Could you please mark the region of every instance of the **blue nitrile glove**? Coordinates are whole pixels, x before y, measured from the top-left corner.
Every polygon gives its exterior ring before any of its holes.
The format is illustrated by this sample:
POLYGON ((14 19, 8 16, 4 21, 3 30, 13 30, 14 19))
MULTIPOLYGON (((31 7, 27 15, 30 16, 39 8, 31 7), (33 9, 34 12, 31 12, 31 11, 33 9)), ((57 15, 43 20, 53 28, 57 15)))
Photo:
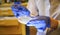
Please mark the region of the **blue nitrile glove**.
POLYGON ((45 16, 38 16, 40 17, 36 17, 36 19, 34 19, 30 20, 27 24, 27 26, 36 26, 34 27, 38 29, 37 30, 41 32, 45 31, 45 30, 47 27, 50 28, 50 18, 45 16))
POLYGON ((21 7, 21 3, 17 2, 16 1, 12 7, 11 6, 13 14, 17 17, 18 21, 23 24, 27 24, 27 22, 29 22, 32 18, 30 16, 30 11, 26 8, 22 6, 21 7))
POLYGON ((18 5, 22 3, 20 2, 14 2, 15 5, 19 4, 18 5))
POLYGON ((14 5, 10 8, 12 8, 13 13, 17 18, 21 16, 30 16, 30 11, 26 8, 20 5, 22 3, 18 2, 14 2, 14 5))
POLYGON ((46 24, 45 20, 34 20, 30 21, 28 24, 27 22, 27 26, 35 26, 35 28, 37 28, 40 32, 40 30, 44 31, 46 28, 46 24))

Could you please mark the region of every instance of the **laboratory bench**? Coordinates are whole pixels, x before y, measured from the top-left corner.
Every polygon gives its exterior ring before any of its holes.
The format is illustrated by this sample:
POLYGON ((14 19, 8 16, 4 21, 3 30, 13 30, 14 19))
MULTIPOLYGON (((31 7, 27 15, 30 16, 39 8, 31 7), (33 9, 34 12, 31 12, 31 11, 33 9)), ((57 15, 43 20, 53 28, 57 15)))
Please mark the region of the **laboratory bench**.
POLYGON ((15 17, 2 17, 4 18, 0 18, 0 35, 11 35, 9 34, 14 35, 14 34, 17 35, 21 35, 19 34, 23 35, 26 35, 26 31, 25 26, 24 24, 19 23, 15 17))
POLYGON ((24 24, 19 23, 17 19, 13 14, 11 9, 9 8, 10 9, 5 9, 5 11, 3 7, 2 11, 0 8, 0 35, 26 35, 26 28, 24 24))

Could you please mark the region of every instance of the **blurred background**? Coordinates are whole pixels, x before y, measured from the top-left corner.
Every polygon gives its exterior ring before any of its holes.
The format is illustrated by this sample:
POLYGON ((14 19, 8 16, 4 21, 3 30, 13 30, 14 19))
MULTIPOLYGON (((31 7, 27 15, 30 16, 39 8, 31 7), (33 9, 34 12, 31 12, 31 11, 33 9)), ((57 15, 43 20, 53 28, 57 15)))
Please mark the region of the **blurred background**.
MULTIPOLYGON (((22 24, 20 24, 14 16, 12 12, 11 7, 13 3, 13 2, 18 1, 22 2, 21 6, 22 5, 26 7, 27 5, 28 0, 0 0, 0 35, 36 35, 36 29, 33 27, 28 27, 22 24)), ((53 15, 55 16, 57 14, 54 15, 54 14, 56 11, 56 9, 60 3, 60 0, 50 0, 51 5, 50 14, 53 15)), ((49 35, 60 35, 60 29, 58 29, 48 34, 49 35)), ((60 13, 56 18, 56 20, 60 20, 60 13)))

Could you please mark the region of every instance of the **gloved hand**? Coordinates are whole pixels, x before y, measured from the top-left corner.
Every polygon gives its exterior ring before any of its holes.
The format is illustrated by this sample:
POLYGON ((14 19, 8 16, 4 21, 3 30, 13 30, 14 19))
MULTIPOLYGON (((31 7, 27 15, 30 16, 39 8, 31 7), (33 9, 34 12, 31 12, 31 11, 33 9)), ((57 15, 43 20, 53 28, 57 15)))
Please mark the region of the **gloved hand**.
POLYGON ((11 8, 12 8, 12 11, 13 13, 17 18, 20 23, 25 24, 31 19, 30 15, 30 11, 26 8, 20 5, 22 4, 19 2, 15 2, 11 8))
POLYGON ((35 17, 35 19, 30 20, 27 24, 27 26, 36 26, 34 27, 38 29, 37 30, 41 32, 41 31, 45 31, 47 27, 50 28, 50 18, 45 16, 38 16, 40 17, 35 17))
POLYGON ((15 2, 12 6, 11 8, 13 13, 17 18, 21 16, 30 16, 30 11, 26 8, 20 5, 22 4, 19 2, 15 2))
POLYGON ((56 28, 57 30, 58 25, 58 21, 52 18, 44 16, 39 16, 41 17, 36 17, 36 19, 30 20, 27 24, 27 26, 35 26, 35 27, 37 30, 37 35, 43 35, 41 34, 46 35, 47 31, 49 33, 55 30, 56 28), (45 21, 44 22, 44 20, 45 20, 45 21))

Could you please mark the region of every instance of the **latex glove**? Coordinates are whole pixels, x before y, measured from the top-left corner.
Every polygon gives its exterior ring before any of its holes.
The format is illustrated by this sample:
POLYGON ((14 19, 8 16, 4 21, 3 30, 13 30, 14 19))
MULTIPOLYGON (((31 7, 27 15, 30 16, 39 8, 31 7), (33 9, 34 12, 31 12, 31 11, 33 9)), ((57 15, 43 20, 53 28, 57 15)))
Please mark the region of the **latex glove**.
POLYGON ((40 17, 35 17, 35 19, 30 20, 27 24, 27 26, 36 26, 34 27, 38 29, 37 30, 41 32, 41 30, 44 31, 45 31, 45 30, 47 27, 50 28, 50 18, 45 16, 38 16, 40 17))
POLYGON ((37 35, 46 35, 46 31, 47 33, 46 29, 49 28, 50 28, 50 18, 45 16, 38 16, 40 17, 35 17, 35 19, 30 20, 27 24, 27 26, 34 26, 37 30, 37 35))
POLYGON ((11 7, 12 9, 13 14, 15 15, 20 23, 25 24, 31 19, 30 15, 30 11, 26 8, 22 6, 21 6, 19 2, 15 2, 13 6, 11 7))
POLYGON ((17 18, 21 16, 30 16, 30 11, 26 8, 20 5, 19 2, 16 2, 11 8, 13 13, 17 18))

